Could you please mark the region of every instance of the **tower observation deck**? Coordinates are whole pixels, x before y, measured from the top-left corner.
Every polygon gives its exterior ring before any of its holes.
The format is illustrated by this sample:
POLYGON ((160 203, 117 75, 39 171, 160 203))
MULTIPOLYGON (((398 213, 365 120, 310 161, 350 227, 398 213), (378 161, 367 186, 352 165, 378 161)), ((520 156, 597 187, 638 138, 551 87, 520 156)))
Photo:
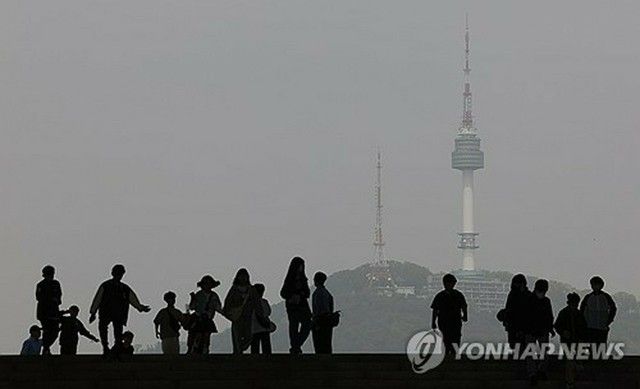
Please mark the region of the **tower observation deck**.
POLYGON ((463 221, 462 230, 459 234, 458 248, 463 250, 463 270, 475 270, 475 265, 473 251, 478 248, 478 235, 474 227, 474 200, 473 187, 475 170, 484 168, 484 154, 480 149, 480 140, 473 122, 472 107, 472 97, 470 79, 469 45, 470 41, 468 23, 467 21, 465 32, 465 57, 464 76, 463 109, 462 123, 454 142, 454 150, 452 154, 452 168, 463 172, 463 221))

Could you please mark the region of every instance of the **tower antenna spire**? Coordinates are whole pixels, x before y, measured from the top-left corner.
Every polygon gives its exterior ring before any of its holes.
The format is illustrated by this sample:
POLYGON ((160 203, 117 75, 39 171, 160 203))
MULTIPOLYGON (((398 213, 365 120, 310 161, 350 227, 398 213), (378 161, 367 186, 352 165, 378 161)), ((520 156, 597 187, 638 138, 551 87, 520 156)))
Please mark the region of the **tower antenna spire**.
POLYGON ((472 96, 470 82, 470 74, 471 70, 470 65, 470 38, 468 18, 468 14, 465 14, 465 64, 463 69, 464 73, 463 111, 462 124, 459 132, 472 133, 476 131, 473 125, 472 104, 472 96))
POLYGON ((373 242, 375 253, 375 263, 378 265, 383 265, 387 263, 384 255, 384 244, 382 229, 382 200, 381 191, 382 187, 381 180, 381 173, 382 167, 380 150, 378 149, 377 153, 376 174, 377 172, 375 189, 376 205, 376 222, 374 230, 374 242, 373 242))

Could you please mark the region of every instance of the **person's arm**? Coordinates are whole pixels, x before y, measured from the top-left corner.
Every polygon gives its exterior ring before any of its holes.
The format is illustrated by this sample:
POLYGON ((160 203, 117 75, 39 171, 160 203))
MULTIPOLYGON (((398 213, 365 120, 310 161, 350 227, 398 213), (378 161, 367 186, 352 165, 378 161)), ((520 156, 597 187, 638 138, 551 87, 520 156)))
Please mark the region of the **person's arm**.
POLYGON ((95 320, 95 316, 100 306, 103 296, 104 291, 104 287, 101 285, 97 291, 90 308, 90 317, 89 322, 91 323, 95 320))
POLYGON ((328 295, 329 303, 329 312, 332 313, 334 312, 334 301, 333 297, 331 293, 327 291, 328 295))
POLYGON ((128 292, 129 299, 129 303, 136 309, 140 312, 148 312, 151 310, 148 306, 141 304, 135 292, 130 288, 129 288, 128 292))
POLYGON ((42 293, 40 281, 36 286, 35 294, 36 300, 37 301, 39 302, 41 298, 42 293))
POLYGON ((437 329, 437 322, 438 310, 434 308, 432 308, 432 321, 431 319, 432 324, 431 325, 432 329, 437 329))
POLYGON ((546 324, 548 333, 553 337, 554 335, 555 337, 555 332, 553 326, 554 320, 553 315, 553 311, 550 299, 547 299, 547 313, 546 324))
POLYGON ((289 285, 290 284, 286 278, 281 289, 280 294, 281 298, 285 300, 288 300, 291 296, 291 291, 289 285))
POLYGON ((89 339, 95 342, 99 341, 98 340, 97 338, 88 331, 81 321, 78 320, 79 328, 79 334, 80 334, 89 339))
POLYGON ((23 342, 20 353, 20 355, 30 355, 31 347, 30 342, 26 341, 24 342, 23 342))
POLYGON ((62 289, 60 284, 59 281, 56 280, 56 294, 55 296, 57 304, 60 305, 62 304, 62 289))
POLYGON ((212 298, 212 304, 213 312, 217 312, 221 314, 223 313, 223 310, 221 302, 218 294, 214 292, 213 291, 214 294, 212 298))
POLYGON ((462 315, 461 319, 463 322, 467 322, 468 320, 468 306, 465 298, 463 294, 461 292, 462 306, 462 315))
POLYGON ((608 324, 611 324, 613 321, 617 312, 617 307, 612 297, 607 292, 606 295, 608 301, 609 309, 608 324))
POLYGON ((586 307, 587 302, 590 295, 591 294, 588 294, 584 296, 580 304, 579 311, 583 314, 585 313, 586 307))

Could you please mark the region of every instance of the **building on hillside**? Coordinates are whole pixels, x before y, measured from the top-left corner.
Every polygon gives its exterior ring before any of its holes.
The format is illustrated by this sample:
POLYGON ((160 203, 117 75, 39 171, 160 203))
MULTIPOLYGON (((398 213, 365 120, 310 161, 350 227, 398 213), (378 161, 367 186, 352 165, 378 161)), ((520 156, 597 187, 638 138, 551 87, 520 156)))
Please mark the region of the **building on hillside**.
MULTIPOLYGON (((472 308, 481 311, 497 312, 504 307, 510 288, 510 284, 500 280, 488 277, 486 271, 475 271, 459 270, 452 272, 458 280, 456 288, 464 294, 468 304, 472 308)), ((443 273, 439 274, 434 274, 428 281, 427 294, 433 296, 443 289, 442 280, 443 273)))

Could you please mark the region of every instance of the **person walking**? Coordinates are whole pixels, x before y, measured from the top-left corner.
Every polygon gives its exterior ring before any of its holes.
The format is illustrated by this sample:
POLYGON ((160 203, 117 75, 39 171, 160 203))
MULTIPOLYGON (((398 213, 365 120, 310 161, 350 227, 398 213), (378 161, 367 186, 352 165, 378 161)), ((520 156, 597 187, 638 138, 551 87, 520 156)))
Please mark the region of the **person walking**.
POLYGON ((55 267, 48 265, 42 269, 42 275, 43 279, 36 285, 36 298, 37 302, 36 315, 41 324, 42 332, 42 354, 45 355, 51 354, 50 348, 58 338, 61 314, 59 308, 62 303, 62 289, 58 280, 54 279, 55 275, 55 267))
POLYGON ((169 291, 164 294, 163 298, 167 305, 167 306, 159 311, 154 319, 155 330, 156 338, 160 339, 163 354, 176 355, 180 353, 180 346, 179 341, 181 324, 183 321, 183 313, 175 307, 176 299, 176 293, 169 291))
POLYGON ((451 355, 455 353, 456 347, 460 344, 461 338, 462 323, 468 320, 467 304, 464 295, 458 290, 454 288, 457 282, 456 277, 452 274, 445 274, 442 280, 444 289, 436 294, 431 305, 432 311, 432 329, 438 329, 442 332, 446 355, 451 355))
POLYGON ((217 332, 216 324, 213 320, 216 312, 222 313, 221 304, 219 296, 213 289, 220 285, 220 282, 216 280, 210 275, 205 275, 196 285, 201 289, 194 293, 192 291, 189 308, 194 311, 189 330, 188 353, 193 354, 208 354, 210 350, 210 346, 211 334, 217 332))
POLYGON ((76 355, 79 341, 79 334, 89 339, 94 342, 99 342, 99 339, 97 338, 88 331, 84 325, 78 318, 80 310, 78 306, 73 305, 67 310, 66 315, 62 315, 60 329, 61 329, 59 342, 60 346, 60 355, 76 355))
POLYGON ((98 325, 100 338, 102 345, 104 354, 107 355, 110 351, 108 335, 108 326, 111 324, 113 328, 115 344, 120 344, 123 332, 123 328, 127 325, 129 309, 130 304, 140 312, 149 312, 151 307, 141 304, 135 292, 126 284, 122 282, 124 276, 126 271, 124 265, 118 264, 113 267, 111 272, 112 278, 102 283, 98 289, 91 305, 89 323, 93 323, 96 319, 96 314, 99 315, 98 325))

